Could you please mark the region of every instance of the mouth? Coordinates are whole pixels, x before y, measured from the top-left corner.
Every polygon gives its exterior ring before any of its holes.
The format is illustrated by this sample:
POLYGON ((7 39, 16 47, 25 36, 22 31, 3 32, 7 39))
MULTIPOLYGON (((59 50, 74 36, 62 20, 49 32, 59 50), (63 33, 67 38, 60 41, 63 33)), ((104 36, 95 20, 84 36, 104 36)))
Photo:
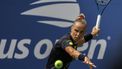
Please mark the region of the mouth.
POLYGON ((75 40, 78 40, 78 37, 74 37, 75 40))

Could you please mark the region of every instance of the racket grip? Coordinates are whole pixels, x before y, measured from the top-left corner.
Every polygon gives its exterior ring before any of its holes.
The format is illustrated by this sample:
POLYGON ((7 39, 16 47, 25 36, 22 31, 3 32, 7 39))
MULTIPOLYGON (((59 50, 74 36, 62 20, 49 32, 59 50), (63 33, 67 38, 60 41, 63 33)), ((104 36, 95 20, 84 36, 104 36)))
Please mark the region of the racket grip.
POLYGON ((96 26, 94 27, 99 28, 100 26, 101 16, 100 13, 97 17, 96 26))

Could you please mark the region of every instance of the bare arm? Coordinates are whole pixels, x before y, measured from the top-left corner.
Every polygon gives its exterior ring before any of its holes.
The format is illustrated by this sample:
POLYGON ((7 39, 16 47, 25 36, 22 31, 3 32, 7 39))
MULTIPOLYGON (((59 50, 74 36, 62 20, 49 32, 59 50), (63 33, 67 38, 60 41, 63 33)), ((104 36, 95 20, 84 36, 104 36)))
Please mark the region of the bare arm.
MULTIPOLYGON (((80 54, 80 52, 79 52, 70 46, 67 46, 65 49, 65 50, 70 56, 74 58, 78 58, 80 54)), ((84 58, 84 61, 82 61, 86 64, 89 64, 91 66, 95 66, 86 55, 84 58)))
POLYGON ((81 53, 70 46, 67 46, 65 49, 65 50, 70 56, 74 58, 78 58, 78 57, 80 54, 81 53))

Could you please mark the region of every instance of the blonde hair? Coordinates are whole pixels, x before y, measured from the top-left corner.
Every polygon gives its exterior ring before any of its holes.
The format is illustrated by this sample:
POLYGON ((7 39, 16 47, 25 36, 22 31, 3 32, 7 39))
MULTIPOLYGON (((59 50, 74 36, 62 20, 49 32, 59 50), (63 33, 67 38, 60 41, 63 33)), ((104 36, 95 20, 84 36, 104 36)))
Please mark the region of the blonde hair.
POLYGON ((83 24, 87 24, 86 19, 85 21, 85 16, 82 12, 76 19, 75 22, 79 22, 83 24))

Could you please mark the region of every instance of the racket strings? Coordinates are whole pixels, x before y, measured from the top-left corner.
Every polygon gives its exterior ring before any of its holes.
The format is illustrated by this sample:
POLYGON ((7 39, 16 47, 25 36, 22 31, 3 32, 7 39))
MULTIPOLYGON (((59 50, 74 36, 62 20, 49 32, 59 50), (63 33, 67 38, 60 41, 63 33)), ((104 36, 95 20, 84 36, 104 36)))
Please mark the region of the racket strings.
POLYGON ((101 14, 102 15, 104 11, 110 2, 112 0, 95 0, 96 4, 97 4, 97 8, 100 15, 101 14))

